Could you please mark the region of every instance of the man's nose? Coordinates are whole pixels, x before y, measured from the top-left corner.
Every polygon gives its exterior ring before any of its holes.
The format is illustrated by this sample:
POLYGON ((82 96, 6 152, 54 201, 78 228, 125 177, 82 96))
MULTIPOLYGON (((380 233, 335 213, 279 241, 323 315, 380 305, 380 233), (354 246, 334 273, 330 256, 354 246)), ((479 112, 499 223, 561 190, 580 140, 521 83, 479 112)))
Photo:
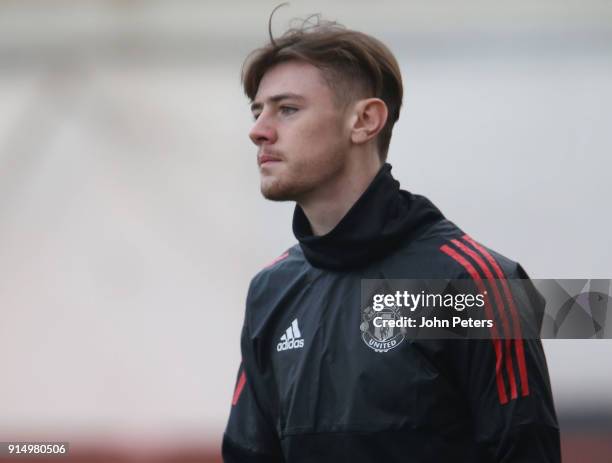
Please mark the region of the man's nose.
POLYGON ((260 144, 267 143, 271 144, 275 142, 277 137, 276 131, 269 119, 261 114, 257 119, 254 124, 249 133, 249 136, 253 143, 259 146, 260 144))

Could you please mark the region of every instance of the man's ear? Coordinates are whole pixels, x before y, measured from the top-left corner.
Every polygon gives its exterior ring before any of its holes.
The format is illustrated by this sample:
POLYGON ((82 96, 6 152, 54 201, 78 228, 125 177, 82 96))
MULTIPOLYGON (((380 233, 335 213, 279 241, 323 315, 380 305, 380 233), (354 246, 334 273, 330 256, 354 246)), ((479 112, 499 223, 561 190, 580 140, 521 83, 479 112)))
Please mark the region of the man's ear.
POLYGON ((353 109, 352 125, 351 130, 351 141, 356 144, 363 144, 375 138, 384 127, 388 116, 388 110, 386 104, 380 98, 369 98, 358 101, 355 105, 353 109))

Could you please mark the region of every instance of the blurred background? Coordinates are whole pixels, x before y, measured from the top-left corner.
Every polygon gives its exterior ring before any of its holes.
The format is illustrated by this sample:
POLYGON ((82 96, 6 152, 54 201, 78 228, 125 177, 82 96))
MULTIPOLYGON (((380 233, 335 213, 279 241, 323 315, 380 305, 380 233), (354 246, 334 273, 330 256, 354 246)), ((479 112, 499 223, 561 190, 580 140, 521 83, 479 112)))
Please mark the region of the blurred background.
MULTIPOLYGON (((292 204, 266 202, 259 194, 255 150, 247 136, 252 118, 240 85, 240 68, 248 52, 266 42, 268 15, 279 1, 1 0, 0 5, 0 366, 0 440, 69 440, 74 461, 217 461, 239 362, 239 338, 248 281, 263 266, 295 242, 291 229, 292 204)), ((273 32, 279 36, 294 18, 316 13, 382 39, 398 57, 404 75, 405 97, 401 118, 394 131, 389 160, 404 188, 430 197, 448 217, 485 244, 522 263, 532 278, 611 278, 612 62, 612 2, 595 0, 431 1, 293 1, 274 15, 273 32)), ((558 340, 544 342, 561 426, 565 462, 612 462, 612 340, 558 340)))

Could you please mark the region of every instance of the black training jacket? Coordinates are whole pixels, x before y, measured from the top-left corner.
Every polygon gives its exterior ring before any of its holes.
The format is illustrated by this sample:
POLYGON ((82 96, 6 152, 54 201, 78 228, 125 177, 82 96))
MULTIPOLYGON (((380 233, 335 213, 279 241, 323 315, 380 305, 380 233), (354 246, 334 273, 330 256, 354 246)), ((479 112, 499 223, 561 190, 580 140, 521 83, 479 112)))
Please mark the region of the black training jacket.
MULTIPOLYGON (((391 166, 385 163, 366 191, 342 220, 327 236, 314 236, 300 206, 296 207, 292 228, 299 242, 253 278, 249 289, 241 341, 242 358, 222 448, 225 463, 428 462, 560 462, 559 432, 544 353, 539 339, 483 340, 406 340, 386 352, 378 352, 368 346, 361 337, 360 285, 363 278, 398 279, 416 278, 489 280, 503 294, 503 279, 528 278, 520 265, 481 245, 452 223, 426 198, 401 190, 391 175, 391 166)), ((543 304, 536 294, 512 294, 496 309, 501 311, 543 304)))

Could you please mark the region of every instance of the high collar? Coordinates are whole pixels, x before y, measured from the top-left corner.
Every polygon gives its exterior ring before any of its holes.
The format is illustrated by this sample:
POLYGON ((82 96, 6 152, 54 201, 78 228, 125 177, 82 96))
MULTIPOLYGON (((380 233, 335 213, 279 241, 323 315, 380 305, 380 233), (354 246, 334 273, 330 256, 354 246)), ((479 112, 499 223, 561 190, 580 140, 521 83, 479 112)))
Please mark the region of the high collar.
POLYGON ((366 190, 336 226, 327 234, 320 236, 314 236, 309 222, 300 205, 296 205, 293 218, 293 231, 309 263, 315 267, 333 270, 347 270, 363 266, 386 255, 399 246, 400 243, 414 239, 430 226, 444 218, 439 210, 426 198, 400 189, 399 182, 392 177, 390 164, 384 164, 366 190))

